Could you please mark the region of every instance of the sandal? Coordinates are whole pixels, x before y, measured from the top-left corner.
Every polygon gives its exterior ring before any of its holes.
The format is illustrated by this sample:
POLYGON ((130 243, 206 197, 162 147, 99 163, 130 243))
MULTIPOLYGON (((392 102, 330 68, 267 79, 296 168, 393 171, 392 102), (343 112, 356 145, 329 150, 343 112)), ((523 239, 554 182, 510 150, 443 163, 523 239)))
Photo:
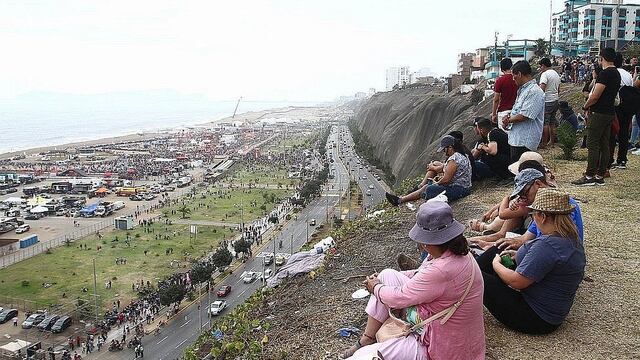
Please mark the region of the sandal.
MULTIPOLYGON (((360 340, 359 338, 358 341, 351 347, 344 352, 341 357, 342 359, 346 359, 352 356, 359 349, 364 346, 368 345, 370 344, 363 345, 360 340)), ((363 336, 371 340, 373 340, 372 344, 376 342, 376 341, 375 337, 370 336, 363 332, 363 336)))
POLYGON ((472 231, 482 232, 486 230, 486 228, 487 224, 484 222, 477 219, 474 219, 469 221, 469 226, 472 231))

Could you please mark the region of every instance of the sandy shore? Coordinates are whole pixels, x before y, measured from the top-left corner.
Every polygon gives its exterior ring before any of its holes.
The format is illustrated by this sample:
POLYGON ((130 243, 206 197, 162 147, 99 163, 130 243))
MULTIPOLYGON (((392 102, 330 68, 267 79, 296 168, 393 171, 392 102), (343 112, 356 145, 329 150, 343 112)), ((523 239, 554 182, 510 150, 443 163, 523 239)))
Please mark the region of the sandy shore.
MULTIPOLYGON (((138 141, 151 139, 163 136, 168 136, 181 126, 167 130, 136 133, 118 136, 101 138, 93 140, 67 143, 67 144, 38 147, 5 153, 0 154, 0 160, 10 158, 19 155, 26 154, 27 156, 56 149, 61 150, 89 146, 93 146, 121 142, 138 141)), ((202 127, 211 126, 220 123, 234 121, 240 121, 253 122, 269 116, 275 116, 294 113, 298 111, 306 111, 319 109, 319 107, 286 107, 259 111, 248 112, 236 115, 235 118, 227 117, 209 122, 190 126, 188 127, 202 127)))

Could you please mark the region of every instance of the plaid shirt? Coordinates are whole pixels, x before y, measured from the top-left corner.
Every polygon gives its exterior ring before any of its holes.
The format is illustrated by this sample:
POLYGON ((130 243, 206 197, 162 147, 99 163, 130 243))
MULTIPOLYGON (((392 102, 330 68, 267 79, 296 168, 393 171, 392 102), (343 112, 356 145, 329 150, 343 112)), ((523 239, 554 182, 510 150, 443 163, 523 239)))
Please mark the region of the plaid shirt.
POLYGON ((519 87, 517 97, 511 112, 512 117, 519 114, 527 118, 527 120, 515 123, 509 132, 508 137, 508 143, 512 146, 523 146, 533 151, 537 150, 539 144, 541 139, 544 122, 544 116, 545 98, 544 93, 541 88, 537 85, 536 80, 533 79, 519 87))

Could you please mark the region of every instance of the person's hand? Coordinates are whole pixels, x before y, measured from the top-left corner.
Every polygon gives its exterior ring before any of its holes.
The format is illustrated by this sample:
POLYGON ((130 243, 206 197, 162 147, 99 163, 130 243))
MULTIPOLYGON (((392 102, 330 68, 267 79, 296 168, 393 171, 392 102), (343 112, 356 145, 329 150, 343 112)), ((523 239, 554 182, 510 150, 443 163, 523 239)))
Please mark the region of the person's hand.
POLYGON ((374 287, 382 282, 377 278, 377 274, 374 274, 367 277, 363 284, 365 287, 369 292, 369 293, 373 294, 374 287))
POLYGON ((502 122, 503 128, 507 128, 510 121, 510 115, 505 116, 502 120, 502 122))
POLYGON ((516 250, 505 250, 500 253, 500 257, 506 255, 510 256, 512 260, 515 260, 517 252, 516 250))
POLYGON ((519 238, 503 238, 496 241, 496 245, 499 249, 504 250, 516 250, 520 248, 524 243, 524 240, 523 240, 519 238))
POLYGON ((492 114, 491 117, 491 122, 495 124, 497 123, 498 119, 498 118, 497 114, 492 114))
POLYGON ((519 201, 518 199, 514 199, 510 201, 509 205, 509 209, 512 211, 517 211, 519 209, 520 205, 519 201))
POLYGON ((487 222, 491 219, 492 212, 490 211, 484 214, 483 215, 481 219, 481 221, 486 223, 487 222))
POLYGON ((493 268, 495 269, 497 265, 502 266, 503 266, 501 262, 501 258, 499 254, 496 254, 493 259, 492 262, 493 268))

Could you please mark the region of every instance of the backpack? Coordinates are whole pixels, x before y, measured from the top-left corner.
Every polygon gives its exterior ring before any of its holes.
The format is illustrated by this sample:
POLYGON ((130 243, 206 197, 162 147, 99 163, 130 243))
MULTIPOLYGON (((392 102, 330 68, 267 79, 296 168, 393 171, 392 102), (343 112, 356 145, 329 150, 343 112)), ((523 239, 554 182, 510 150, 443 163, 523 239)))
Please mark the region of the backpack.
POLYGON ((623 111, 628 114, 636 114, 640 109, 640 89, 632 86, 622 86, 619 91, 620 103, 619 108, 623 111))

